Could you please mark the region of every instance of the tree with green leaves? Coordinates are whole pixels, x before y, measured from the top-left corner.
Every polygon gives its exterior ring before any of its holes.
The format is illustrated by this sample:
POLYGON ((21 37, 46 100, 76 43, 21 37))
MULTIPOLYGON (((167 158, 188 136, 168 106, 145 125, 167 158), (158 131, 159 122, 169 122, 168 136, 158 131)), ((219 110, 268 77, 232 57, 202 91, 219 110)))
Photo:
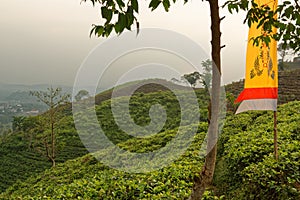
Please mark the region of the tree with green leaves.
POLYGON ((90 97, 89 96, 89 92, 86 90, 80 90, 75 96, 75 100, 78 101, 82 100, 82 99, 90 97))
POLYGON ((289 47, 288 46, 284 48, 283 45, 283 43, 279 43, 277 49, 278 53, 280 57, 280 59, 278 61, 278 66, 279 70, 283 70, 287 68, 287 66, 285 62, 285 59, 288 54, 289 47))
POLYGON ((181 84, 181 81, 176 78, 173 77, 170 81, 175 84, 181 84))
POLYGON ((190 85, 190 86, 194 88, 198 83, 199 83, 200 79, 201 76, 199 72, 195 71, 195 72, 187 74, 184 74, 181 78, 184 82, 188 82, 190 85))
MULTIPOLYGON (((247 12, 245 22, 251 27, 254 22, 258 22, 257 28, 263 28, 264 32, 271 33, 274 26, 279 29, 277 34, 263 34, 253 39, 253 44, 258 45, 263 41, 267 46, 272 39, 282 40, 284 46, 289 45, 295 51, 300 51, 300 7, 297 0, 294 0, 294 2, 286 1, 279 5, 275 11, 271 11, 269 7, 265 6, 260 6, 253 1, 247 0, 229 0, 222 6, 227 8, 230 12, 243 10, 247 12)), ((204 165, 201 171, 194 178, 194 185, 190 199, 201 199, 206 187, 211 184, 214 172, 216 160, 217 148, 218 123, 220 86, 221 60, 221 50, 223 46, 221 44, 221 35, 220 24, 224 17, 221 18, 219 12, 219 0, 207 0, 210 6, 211 20, 211 58, 213 62, 212 67, 212 92, 210 107, 210 123, 208 135, 208 150, 204 165)), ((138 0, 83 0, 84 2, 91 1, 94 5, 98 2, 101 6, 101 15, 105 20, 102 25, 94 25, 91 31, 91 35, 108 37, 114 29, 117 34, 121 34, 125 29, 130 30, 134 24, 138 31, 140 26, 137 17, 139 11, 138 0), (112 21, 114 15, 117 21, 112 21)), ((172 3, 176 3, 176 0, 151 0, 148 7, 153 11, 161 5, 162 5, 167 13, 172 3)), ((188 0, 183 0, 186 4, 188 0)))
POLYGON ((227 6, 230 12, 233 13, 233 11, 239 12, 241 10, 248 12, 243 23, 247 23, 249 27, 254 23, 258 23, 257 28, 263 28, 264 32, 269 34, 263 34, 255 38, 252 38, 254 44, 258 46, 260 42, 264 42, 268 45, 272 38, 277 41, 281 41, 283 50, 288 48, 288 47, 294 51, 295 53, 300 51, 300 40, 299 36, 300 32, 300 4, 298 0, 284 1, 280 4, 278 4, 277 8, 273 11, 267 6, 259 5, 253 1, 245 0, 232 0, 225 3, 223 7, 227 6), (278 31, 272 35, 272 29, 277 28, 278 31))
POLYGON ((13 132, 22 131, 23 131, 24 126, 24 122, 26 118, 25 116, 14 116, 12 122, 12 128, 13 132))
POLYGON ((42 102, 47 105, 49 109, 45 114, 48 120, 44 122, 45 127, 48 127, 50 130, 50 135, 46 134, 45 138, 43 139, 44 153, 48 160, 52 162, 52 167, 55 167, 56 163, 55 161, 56 157, 56 132, 57 134, 56 126, 58 122, 58 116, 59 106, 63 105, 64 104, 68 101, 69 101, 70 95, 68 94, 63 94, 61 88, 55 88, 51 87, 46 89, 48 90, 46 91, 32 91, 29 93, 33 96, 37 97, 38 101, 42 102))
POLYGON ((203 73, 200 73, 196 71, 188 74, 184 74, 181 78, 183 82, 187 82, 186 81, 191 85, 189 86, 194 87, 199 83, 208 91, 211 85, 212 73, 212 61, 208 59, 204 61, 202 61, 201 66, 202 64, 203 73))
POLYGON ((200 82, 207 92, 211 86, 212 74, 212 66, 213 62, 211 60, 207 59, 208 60, 202 61, 201 65, 202 65, 203 72, 204 73, 200 74, 200 82))

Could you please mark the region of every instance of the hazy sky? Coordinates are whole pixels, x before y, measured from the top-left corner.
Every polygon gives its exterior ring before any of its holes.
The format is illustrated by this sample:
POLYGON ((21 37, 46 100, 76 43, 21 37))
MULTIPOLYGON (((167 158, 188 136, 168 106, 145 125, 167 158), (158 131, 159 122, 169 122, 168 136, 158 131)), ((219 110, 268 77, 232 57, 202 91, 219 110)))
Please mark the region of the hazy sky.
MULTIPOLYGON (((1 35, 0 40, 0 83, 15 83, 30 84, 51 83, 72 85, 77 71, 84 60, 91 50, 107 39, 89 38, 89 34, 92 24, 96 24, 100 22, 100 18, 99 7, 92 7, 91 3, 80 3, 81 0, 5 0, 1 2, 0 11, 0 31, 1 35)), ((207 1, 192 0, 185 5, 179 1, 171 7, 170 13, 167 13, 161 8, 151 13, 147 7, 148 1, 139 1, 141 10, 138 18, 142 28, 148 28, 152 27, 168 29, 186 35, 203 47, 208 54, 210 53, 210 16, 207 1)), ((221 13, 226 16, 222 23, 222 44, 227 45, 222 51, 222 58, 223 78, 226 83, 238 80, 244 77, 246 43, 248 28, 243 22, 245 13, 230 15, 225 8, 221 13)))

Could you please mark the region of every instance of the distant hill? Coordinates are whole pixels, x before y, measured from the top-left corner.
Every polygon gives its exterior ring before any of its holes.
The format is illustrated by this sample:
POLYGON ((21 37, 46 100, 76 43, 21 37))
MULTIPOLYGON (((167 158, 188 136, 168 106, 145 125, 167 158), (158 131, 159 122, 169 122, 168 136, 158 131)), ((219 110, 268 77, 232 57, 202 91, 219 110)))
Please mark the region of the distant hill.
MULTIPOLYGON (((283 104, 296 100, 300 101, 300 69, 295 69, 297 70, 293 70, 279 71, 279 89, 278 94, 279 92, 278 104, 283 104)), ((231 83, 231 84, 226 85, 226 92, 230 92, 231 93, 236 97, 238 96, 243 89, 244 85, 244 80, 239 80, 241 81, 231 83)))
MULTIPOLYGON (((14 93, 20 93, 32 91, 43 91, 50 87, 50 84, 39 84, 35 85, 11 84, 0 83, 0 101, 7 101, 8 99, 12 99, 10 95, 14 96, 14 93)), ((55 84, 51 85, 55 88, 56 87, 62 87, 63 91, 67 92, 68 93, 72 93, 72 87, 68 86, 61 85, 61 86, 55 84)), ((15 100, 14 98, 13 100, 15 100)))
POLYGON ((95 99, 95 103, 98 104, 103 101, 110 99, 112 96, 113 91, 114 93, 114 97, 127 96, 129 96, 130 92, 134 89, 132 88, 137 88, 137 90, 133 93, 146 93, 144 94, 161 91, 176 90, 186 90, 190 88, 184 86, 178 85, 166 80, 160 79, 150 79, 148 80, 136 81, 127 83, 116 87, 117 88, 110 89, 100 93, 100 94, 96 95, 95 99))
POLYGON ((29 91, 15 91, 17 92, 13 92, 8 96, 4 98, 4 101, 22 101, 22 103, 26 103, 29 102, 34 103, 38 103, 37 98, 33 96, 32 97, 29 93, 29 91))

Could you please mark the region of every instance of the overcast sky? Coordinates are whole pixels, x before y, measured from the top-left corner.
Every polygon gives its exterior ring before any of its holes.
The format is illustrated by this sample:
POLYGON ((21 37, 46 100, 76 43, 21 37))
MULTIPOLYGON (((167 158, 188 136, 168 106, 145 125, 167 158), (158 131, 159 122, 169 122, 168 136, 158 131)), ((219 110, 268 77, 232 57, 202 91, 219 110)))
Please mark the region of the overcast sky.
MULTIPOLYGON (((73 85, 77 71, 89 52, 106 39, 93 38, 89 38, 89 34, 92 24, 96 24, 101 21, 99 11, 99 7, 92 7, 91 3, 80 3, 81 0, 5 0, 1 2, 0 13, 0 67, 0 83, 38 84, 43 83, 73 85)), ((147 7, 149 1, 140 1, 140 14, 138 17, 142 28, 149 28, 154 27, 168 29, 185 35, 193 40, 203 47, 208 54, 210 53, 210 16, 207 1, 192 0, 185 5, 179 1, 174 5, 172 5, 170 12, 166 13, 161 7, 152 13, 147 7)), ((225 83, 236 81, 244 77, 246 43, 248 28, 243 22, 245 13, 230 15, 225 9, 220 12, 226 16, 221 25, 222 31, 222 44, 227 45, 222 51, 222 57, 223 79, 225 83)))

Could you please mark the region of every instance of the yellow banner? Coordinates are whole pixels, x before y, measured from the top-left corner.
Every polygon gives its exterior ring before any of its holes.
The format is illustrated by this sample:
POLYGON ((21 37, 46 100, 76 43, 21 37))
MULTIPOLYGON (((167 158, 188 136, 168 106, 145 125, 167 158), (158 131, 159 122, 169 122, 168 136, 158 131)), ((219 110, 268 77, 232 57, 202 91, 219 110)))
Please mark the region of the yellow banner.
MULTIPOLYGON (((259 46, 253 46, 253 40, 250 39, 264 34, 263 28, 261 27, 257 30, 257 23, 253 23, 249 30, 247 50, 246 65, 245 88, 270 88, 278 87, 278 77, 277 54, 277 42, 272 39, 268 47, 265 43, 261 42, 259 46)), ((275 10, 277 7, 277 0, 256 0, 256 3, 260 6, 269 6, 271 10, 275 10)), ((273 33, 276 33, 277 29, 273 29, 273 33)))

